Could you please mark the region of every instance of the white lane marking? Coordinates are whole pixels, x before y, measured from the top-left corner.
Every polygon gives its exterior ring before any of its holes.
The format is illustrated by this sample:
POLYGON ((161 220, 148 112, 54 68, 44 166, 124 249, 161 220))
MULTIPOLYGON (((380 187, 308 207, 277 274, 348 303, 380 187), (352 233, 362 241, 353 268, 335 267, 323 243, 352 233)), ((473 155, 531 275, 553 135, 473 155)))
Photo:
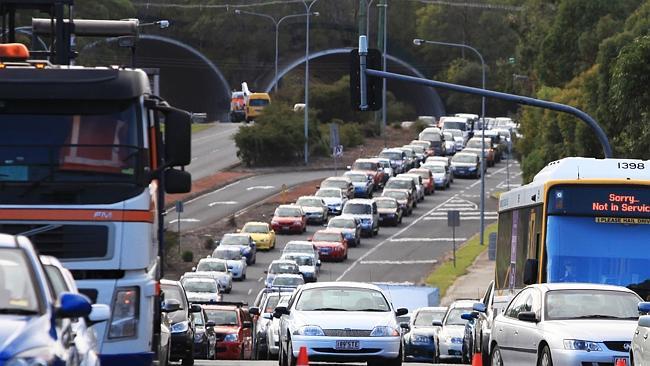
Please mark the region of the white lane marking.
POLYGON ((251 289, 249 289, 247 294, 250 295, 251 295, 252 291, 252 287, 251 289))
POLYGON ((217 202, 212 202, 207 205, 210 207, 212 207, 216 205, 234 205, 238 203, 237 201, 215 201, 217 202))
POLYGON ((434 259, 432 260, 406 260, 402 261, 382 260, 370 260, 366 261, 366 260, 360 262, 360 264, 385 265, 394 265, 417 264, 434 264, 438 262, 438 261, 434 259))
MULTIPOLYGON (((396 238, 389 240, 392 242, 436 242, 441 241, 439 242, 453 241, 454 239, 452 238, 396 238)), ((459 237, 454 240, 458 240, 465 241, 468 239, 466 238, 459 237)))
POLYGON ((505 171, 507 170, 507 167, 504 167, 495 171, 490 174, 486 175, 486 178, 490 178, 495 175, 505 171))
POLYGON ((362 261, 392 239, 396 238, 404 232, 409 229, 422 220, 426 216, 430 214, 457 196, 452 196, 452 197, 441 203, 433 208, 423 215, 414 220, 408 225, 397 232, 388 238, 382 241, 375 246, 369 250, 363 255, 349 266, 335 281, 340 281, 353 269, 362 261))
POLYGON ((198 157, 193 157, 192 156, 191 161, 194 161, 198 159, 198 157))
MULTIPOLYGON (((191 218, 181 218, 180 220, 181 224, 183 222, 197 222, 201 221, 199 219, 191 218)), ((173 224, 178 222, 179 220, 177 219, 173 219, 175 220, 169 221, 169 224, 173 224)))
MULTIPOLYGON (((189 200, 183 203, 186 205, 190 204, 196 201, 213 194, 218 193, 224 190, 237 185, 248 180, 258 177, 256 176, 252 176, 242 180, 236 181, 218 189, 201 195, 189 200)), ((167 214, 175 211, 175 206, 164 212, 167 214)))
POLYGON ((267 190, 275 188, 274 186, 268 185, 266 186, 254 186, 246 188, 247 191, 256 190, 267 190))
POLYGON ((475 207, 475 204, 467 203, 449 203, 444 207, 475 207))
POLYGON ((257 282, 262 282, 264 279, 264 277, 260 277, 257 282))
MULTIPOLYGON (((433 220, 447 220, 447 217, 425 217, 424 220, 428 221, 433 220)), ((461 221, 470 220, 480 220, 480 216, 462 217, 461 215, 461 221)), ((494 220, 498 219, 498 216, 489 216, 485 215, 485 220, 494 220)))

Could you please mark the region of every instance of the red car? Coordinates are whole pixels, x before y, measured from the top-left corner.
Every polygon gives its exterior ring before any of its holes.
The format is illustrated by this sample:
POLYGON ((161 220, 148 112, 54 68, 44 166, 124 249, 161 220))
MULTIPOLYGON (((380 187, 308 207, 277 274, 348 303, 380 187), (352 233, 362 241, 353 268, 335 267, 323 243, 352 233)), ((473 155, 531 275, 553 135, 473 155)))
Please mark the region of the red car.
POLYGON ((216 347, 217 355, 217 359, 225 359, 236 360, 245 359, 250 360, 252 356, 253 341, 252 332, 252 320, 244 303, 239 303, 221 302, 214 305, 210 304, 202 304, 209 321, 215 322, 214 330, 217 336, 217 342, 216 347))
POLYGON ((424 187, 425 194, 428 195, 435 193, 435 183, 432 175, 432 171, 428 169, 424 168, 415 168, 408 171, 408 173, 420 175, 422 179, 422 183, 424 187))
POLYGON ((306 231, 306 216, 300 206, 294 205, 280 205, 275 211, 274 215, 271 221, 272 229, 276 232, 287 232, 302 233, 306 231))
POLYGON ((384 181, 385 181, 384 176, 385 174, 377 162, 372 159, 357 159, 352 166, 347 168, 356 171, 360 171, 373 178, 374 187, 376 189, 383 185, 384 181))
POLYGON ((317 248, 319 252, 320 259, 328 261, 342 261, 347 259, 348 253, 348 248, 347 243, 341 231, 328 229, 316 231, 310 239, 317 248))

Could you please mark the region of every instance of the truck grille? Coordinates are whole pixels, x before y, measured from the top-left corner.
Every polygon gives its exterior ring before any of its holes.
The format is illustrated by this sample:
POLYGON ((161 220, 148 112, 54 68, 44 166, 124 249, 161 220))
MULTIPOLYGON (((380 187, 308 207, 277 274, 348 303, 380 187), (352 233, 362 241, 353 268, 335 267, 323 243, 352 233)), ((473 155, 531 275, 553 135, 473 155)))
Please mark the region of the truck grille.
POLYGON ((29 238, 36 247, 40 254, 49 255, 62 259, 91 258, 100 258, 105 257, 108 253, 108 227, 100 225, 52 225, 52 228, 48 229, 47 225, 39 224, 0 224, 0 232, 15 235, 31 231, 37 232, 33 235, 29 235, 29 238), (45 229, 41 232, 36 231, 41 228, 45 229))

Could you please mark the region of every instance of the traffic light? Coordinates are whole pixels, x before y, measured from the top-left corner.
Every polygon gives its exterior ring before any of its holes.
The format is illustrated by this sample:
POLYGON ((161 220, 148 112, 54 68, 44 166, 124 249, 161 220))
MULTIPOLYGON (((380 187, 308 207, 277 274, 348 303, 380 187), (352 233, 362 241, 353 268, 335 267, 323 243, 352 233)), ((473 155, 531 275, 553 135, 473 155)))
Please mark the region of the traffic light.
MULTIPOLYGON (((354 109, 362 110, 360 107, 360 62, 358 49, 353 49, 350 54, 350 86, 351 104, 354 109)), ((382 78, 373 76, 367 76, 367 109, 364 111, 376 111, 382 108, 382 78)), ((380 51, 376 49, 368 49, 366 60, 367 69, 382 70, 382 56, 380 51)))

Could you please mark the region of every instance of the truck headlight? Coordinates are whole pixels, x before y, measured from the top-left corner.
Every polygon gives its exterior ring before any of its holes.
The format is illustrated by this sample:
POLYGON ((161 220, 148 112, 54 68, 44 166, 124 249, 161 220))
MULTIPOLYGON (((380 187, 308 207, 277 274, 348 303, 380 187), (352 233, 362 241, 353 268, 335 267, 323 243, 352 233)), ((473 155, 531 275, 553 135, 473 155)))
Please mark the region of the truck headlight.
POLYGON ((376 326, 372 331, 370 335, 372 337, 381 337, 398 336, 400 335, 398 331, 395 329, 391 327, 387 326, 376 326))
POLYGON ((112 311, 112 315, 109 327, 109 338, 116 338, 135 337, 137 334, 137 328, 139 316, 138 312, 139 306, 139 291, 138 287, 124 287, 116 290, 111 307, 112 311))
POLYGON ((590 352, 591 351, 602 351, 602 349, 596 342, 581 340, 575 340, 569 339, 564 341, 564 348, 568 350, 577 350, 590 352))

